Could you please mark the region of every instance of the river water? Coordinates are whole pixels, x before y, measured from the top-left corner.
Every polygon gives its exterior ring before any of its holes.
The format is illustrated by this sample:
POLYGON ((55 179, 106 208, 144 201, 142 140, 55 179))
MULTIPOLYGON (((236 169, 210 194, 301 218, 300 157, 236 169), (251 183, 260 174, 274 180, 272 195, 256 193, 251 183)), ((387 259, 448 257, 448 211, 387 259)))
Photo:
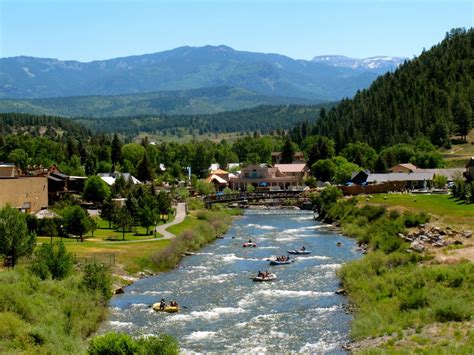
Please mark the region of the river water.
POLYGON ((353 240, 334 232, 329 226, 314 221, 310 212, 291 210, 248 210, 242 218, 237 219, 223 239, 219 239, 201 250, 196 255, 185 257, 177 269, 141 280, 126 288, 125 293, 114 297, 111 301, 111 315, 100 331, 122 331, 135 335, 158 334, 164 332, 177 337, 183 352, 256 353, 294 352, 309 353, 344 353, 340 346, 348 340, 350 316, 343 311, 347 299, 334 293, 339 287, 335 272, 342 263, 358 258, 360 254, 353 240), (286 250, 304 246, 313 253, 308 256, 296 256, 293 264, 281 266, 269 266, 268 259, 273 256, 286 254, 286 250), (183 307, 179 313, 171 314, 154 312, 149 306, 162 297, 167 301, 174 299, 183 307), (260 270, 269 270, 277 275, 278 279, 272 282, 258 283, 249 279, 260 270), (255 248, 243 248, 242 243, 250 239, 259 245, 255 248), (342 246, 337 247, 336 242, 341 242, 342 246))

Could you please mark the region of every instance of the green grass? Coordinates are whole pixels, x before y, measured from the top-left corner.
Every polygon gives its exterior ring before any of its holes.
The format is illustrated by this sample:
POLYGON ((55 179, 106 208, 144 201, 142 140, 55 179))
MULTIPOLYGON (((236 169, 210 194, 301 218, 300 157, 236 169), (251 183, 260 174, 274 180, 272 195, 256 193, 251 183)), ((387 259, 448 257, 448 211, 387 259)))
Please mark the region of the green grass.
POLYGON ((382 205, 389 207, 401 207, 410 210, 419 212, 423 211, 436 216, 443 225, 447 226, 465 228, 474 228, 474 204, 467 204, 461 201, 455 199, 448 195, 435 194, 431 195, 417 194, 374 194, 368 203, 382 205))
POLYGON ((21 354, 76 354, 85 353, 87 348, 86 338, 92 335, 106 315, 106 304, 100 295, 88 290, 81 286, 82 275, 78 272, 63 280, 41 280, 31 274, 22 266, 18 266, 13 270, 0 271, 0 353, 21 354))

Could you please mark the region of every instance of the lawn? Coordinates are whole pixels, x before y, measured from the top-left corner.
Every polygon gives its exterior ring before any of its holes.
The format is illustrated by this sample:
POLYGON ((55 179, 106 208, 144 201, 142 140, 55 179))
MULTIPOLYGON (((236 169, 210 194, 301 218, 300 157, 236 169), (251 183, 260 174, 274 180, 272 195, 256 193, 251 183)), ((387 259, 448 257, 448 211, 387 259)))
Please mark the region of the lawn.
POLYGON ((424 211, 432 215, 434 219, 442 226, 449 226, 461 229, 466 228, 474 230, 474 204, 467 204, 461 201, 455 199, 448 195, 435 194, 431 195, 419 194, 374 194, 368 203, 382 205, 389 207, 402 207, 400 208, 416 211, 424 211))

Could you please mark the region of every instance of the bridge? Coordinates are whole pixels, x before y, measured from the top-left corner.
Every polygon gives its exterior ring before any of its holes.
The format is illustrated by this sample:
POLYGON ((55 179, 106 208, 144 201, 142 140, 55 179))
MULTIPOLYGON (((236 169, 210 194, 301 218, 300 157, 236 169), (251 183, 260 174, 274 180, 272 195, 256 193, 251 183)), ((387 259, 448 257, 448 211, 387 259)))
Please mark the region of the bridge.
POLYGON ((213 204, 218 203, 228 203, 256 201, 260 200, 271 199, 303 198, 306 192, 299 190, 279 190, 277 191, 268 191, 246 192, 240 192, 228 194, 217 194, 209 195, 204 198, 205 207, 209 207, 213 204))

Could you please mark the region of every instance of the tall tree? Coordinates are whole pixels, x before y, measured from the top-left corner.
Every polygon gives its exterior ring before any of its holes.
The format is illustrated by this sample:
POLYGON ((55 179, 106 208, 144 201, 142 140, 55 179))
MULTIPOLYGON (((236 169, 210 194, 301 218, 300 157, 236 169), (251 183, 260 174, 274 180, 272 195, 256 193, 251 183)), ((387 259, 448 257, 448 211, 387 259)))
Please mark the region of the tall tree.
POLYGON ((290 164, 293 162, 293 158, 295 151, 293 144, 289 137, 287 136, 285 140, 284 144, 282 148, 280 163, 285 164, 290 164))
POLYGON ((100 203, 106 198, 110 195, 110 189, 108 185, 98 176, 90 176, 85 182, 84 186, 83 197, 86 200, 95 202, 100 203))
POLYGON ((14 267, 20 257, 31 255, 35 245, 36 238, 34 234, 30 234, 27 227, 26 218, 25 214, 23 214, 18 210, 8 205, 0 209, 0 254, 8 258, 11 262, 11 266, 14 267))
POLYGON ((115 165, 121 161, 121 155, 122 143, 119 138, 117 134, 118 133, 115 133, 112 141, 111 148, 111 156, 112 164, 115 165))
POLYGON ((83 242, 83 236, 87 232, 90 225, 89 221, 86 219, 90 218, 86 212, 79 206, 75 205, 73 206, 69 206, 64 208, 60 213, 63 219, 64 227, 67 232, 71 234, 76 235, 80 237, 80 241, 83 242))

